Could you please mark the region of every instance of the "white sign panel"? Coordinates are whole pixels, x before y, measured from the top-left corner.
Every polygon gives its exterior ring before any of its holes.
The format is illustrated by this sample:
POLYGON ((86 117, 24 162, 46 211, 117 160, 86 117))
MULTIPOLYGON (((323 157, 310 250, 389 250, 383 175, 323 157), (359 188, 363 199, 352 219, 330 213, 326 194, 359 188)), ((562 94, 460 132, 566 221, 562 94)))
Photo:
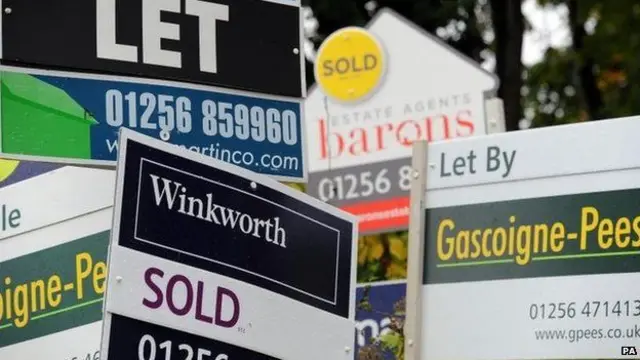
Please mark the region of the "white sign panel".
POLYGON ((115 171, 98 169, 76 167, 40 162, 11 160, 4 155, 0 162, 0 170, 3 174, 0 183, 0 240, 76 217, 80 215, 113 206, 113 190, 115 186, 115 171))
POLYGON ((408 324, 408 338, 420 336, 407 359, 493 359, 614 359, 640 341, 640 293, 636 289, 640 279, 640 174, 640 146, 635 136, 640 130, 640 118, 634 117, 575 125, 570 125, 433 144, 417 146, 414 163, 425 171, 427 188, 412 193, 411 255, 408 283, 408 318, 414 316, 417 320, 408 324))
MULTIPOLYGON (((496 76, 483 70, 477 63, 459 53, 439 39, 389 9, 381 9, 366 29, 378 39, 386 55, 370 64, 384 64, 387 70, 375 93, 356 103, 341 103, 327 96, 317 87, 311 90, 305 104, 305 113, 310 177, 306 192, 361 217, 360 232, 374 233, 394 229, 406 229, 408 224, 408 168, 412 144, 419 140, 442 140, 486 134, 491 131, 486 123, 485 99, 499 86, 496 76)), ((336 67, 347 62, 342 58, 330 59, 323 55, 320 61, 336 67)), ((363 59, 357 73, 364 78, 367 70, 363 59)), ((336 76, 335 72, 316 72, 336 76)))
POLYGON ((352 359, 353 355, 356 242, 355 218, 266 177, 124 129, 120 135, 121 150, 117 173, 117 194, 110 252, 109 274, 101 359, 150 358, 184 351, 214 359, 352 359))

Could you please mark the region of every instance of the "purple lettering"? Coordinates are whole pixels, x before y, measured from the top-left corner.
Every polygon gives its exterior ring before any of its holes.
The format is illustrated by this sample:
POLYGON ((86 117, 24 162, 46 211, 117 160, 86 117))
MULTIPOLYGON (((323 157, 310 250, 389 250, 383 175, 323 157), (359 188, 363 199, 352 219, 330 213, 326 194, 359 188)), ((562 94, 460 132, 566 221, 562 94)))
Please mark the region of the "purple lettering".
POLYGON ((204 284, 202 281, 198 281, 197 287, 196 304, 196 316, 195 314, 196 319, 205 322, 209 323, 213 323, 213 318, 202 313, 203 300, 204 284))
POLYGON ((229 328, 234 326, 237 322, 239 318, 240 312, 240 307, 239 300, 235 293, 231 290, 223 287, 218 287, 216 301, 215 323, 216 325, 229 328), (224 295, 233 301, 233 314, 230 320, 223 320, 222 317, 223 299, 224 295))
POLYGON ((167 306, 172 313, 178 316, 184 316, 190 313, 195 300, 195 319, 207 323, 227 328, 235 326, 239 320, 240 314, 240 302, 238 296, 230 289, 223 287, 217 287, 215 302, 215 312, 213 316, 206 314, 206 304, 205 283, 202 281, 197 281, 197 285, 195 289, 195 299, 194 298, 194 285, 186 276, 177 274, 170 277, 166 284, 166 288, 158 286, 154 281, 156 276, 161 280, 165 274, 162 270, 152 267, 146 270, 144 274, 145 283, 156 296, 155 300, 144 298, 142 302, 144 306, 153 309, 159 309, 163 304, 166 296, 166 302, 167 306), (175 296, 181 290, 176 288, 179 283, 183 283, 185 290, 185 301, 183 305, 180 304, 176 305, 175 296), (230 309, 229 305, 231 305, 231 315, 225 314, 226 319, 223 319, 223 309, 226 301, 231 301, 225 309, 230 309))
POLYGON ((146 284, 153 292, 156 296, 156 301, 151 301, 145 298, 142 302, 146 307, 153 309, 157 309, 162 305, 163 301, 163 296, 162 292, 158 286, 153 282, 152 277, 154 275, 158 275, 161 279, 164 275, 164 271, 154 267, 146 270, 144 275, 144 279, 146 284))
POLYGON ((167 285, 167 304, 169 308, 173 313, 177 315, 182 316, 186 315, 191 309, 192 304, 193 300, 193 289, 189 280, 189 279, 182 275, 174 275, 169 281, 167 285), (186 290, 186 299, 184 307, 180 309, 175 306, 173 299, 173 295, 175 286, 178 282, 182 282, 185 286, 186 290))

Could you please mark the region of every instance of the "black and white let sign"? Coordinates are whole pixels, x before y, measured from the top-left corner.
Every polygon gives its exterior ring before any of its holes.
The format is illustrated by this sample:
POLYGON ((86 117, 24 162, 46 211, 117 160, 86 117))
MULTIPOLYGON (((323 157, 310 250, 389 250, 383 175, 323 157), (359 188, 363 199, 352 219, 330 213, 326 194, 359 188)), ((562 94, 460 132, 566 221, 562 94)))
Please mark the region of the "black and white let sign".
POLYGON ((162 357, 173 344, 175 353, 181 344, 195 353, 199 349, 206 353, 228 355, 230 359, 353 359, 350 350, 354 341, 354 306, 357 221, 355 217, 265 176, 204 156, 123 128, 120 135, 115 207, 110 252, 102 351, 101 358, 109 360, 134 358, 146 360, 153 358, 152 353, 162 357), (238 353, 233 357, 223 351, 238 353))
POLYGON ((302 33, 300 0, 69 0, 59 1, 37 0, 2 0, 2 58, 5 63, 20 65, 139 76, 199 83, 269 94, 296 97, 306 97, 306 86, 304 78, 304 59, 301 49, 302 33))

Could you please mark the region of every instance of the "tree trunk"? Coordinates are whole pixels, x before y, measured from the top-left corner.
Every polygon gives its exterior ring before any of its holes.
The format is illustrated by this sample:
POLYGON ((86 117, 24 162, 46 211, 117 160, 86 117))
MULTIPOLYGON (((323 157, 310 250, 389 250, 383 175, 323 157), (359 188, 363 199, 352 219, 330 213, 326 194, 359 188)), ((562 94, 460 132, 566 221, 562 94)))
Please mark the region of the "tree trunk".
POLYGON ((573 48, 577 56, 575 68, 577 77, 576 86, 582 104, 585 108, 588 114, 588 119, 591 120, 600 118, 603 105, 603 101, 600 91, 597 86, 597 79, 593 72, 594 62, 592 58, 584 56, 584 40, 586 33, 583 22, 578 19, 578 4, 577 0, 569 0, 567 4, 569 12, 569 25, 571 29, 573 48))
POLYGON ((519 123, 522 118, 521 87, 523 83, 522 76, 523 68, 521 58, 524 27, 524 20, 521 11, 521 2, 514 0, 490 0, 493 26, 495 34, 495 44, 496 72, 500 80, 500 86, 497 95, 503 100, 504 106, 507 131, 519 130, 519 123))

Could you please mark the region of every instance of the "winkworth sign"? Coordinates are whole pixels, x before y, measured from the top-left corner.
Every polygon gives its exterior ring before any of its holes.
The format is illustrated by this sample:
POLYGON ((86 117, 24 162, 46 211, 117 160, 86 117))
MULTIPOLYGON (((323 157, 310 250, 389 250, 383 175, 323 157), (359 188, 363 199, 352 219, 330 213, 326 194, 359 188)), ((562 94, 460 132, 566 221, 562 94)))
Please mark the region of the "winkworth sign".
POLYGON ((101 360, 132 359, 172 358, 171 351, 177 352, 181 348, 216 359, 269 359, 348 360, 353 359, 356 243, 356 218, 265 176, 179 148, 123 128, 120 134, 121 146, 117 168, 116 198, 110 251, 101 360))
POLYGON ((78 163, 113 165, 117 157, 119 128, 125 127, 216 159, 285 181, 297 181, 306 179, 306 165, 304 157, 300 100, 296 99, 253 94, 193 85, 129 78, 88 75, 5 67, 0 69, 1 92, 0 153, 35 156, 50 161, 65 159, 78 163))

